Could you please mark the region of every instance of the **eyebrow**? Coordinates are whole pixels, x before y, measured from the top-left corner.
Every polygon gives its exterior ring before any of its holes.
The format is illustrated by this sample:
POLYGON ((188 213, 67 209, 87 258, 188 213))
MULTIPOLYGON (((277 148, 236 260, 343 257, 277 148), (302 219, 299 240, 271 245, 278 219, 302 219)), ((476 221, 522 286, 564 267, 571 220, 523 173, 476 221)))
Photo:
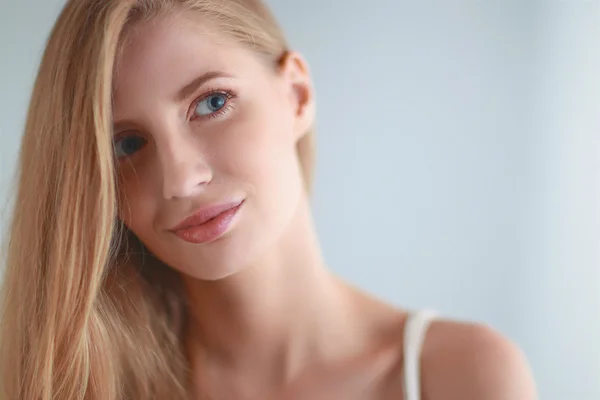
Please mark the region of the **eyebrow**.
POLYGON ((229 77, 231 76, 223 72, 215 71, 209 71, 196 78, 179 90, 175 98, 177 102, 183 101, 189 97, 200 87, 207 82, 213 79, 221 77, 229 77))

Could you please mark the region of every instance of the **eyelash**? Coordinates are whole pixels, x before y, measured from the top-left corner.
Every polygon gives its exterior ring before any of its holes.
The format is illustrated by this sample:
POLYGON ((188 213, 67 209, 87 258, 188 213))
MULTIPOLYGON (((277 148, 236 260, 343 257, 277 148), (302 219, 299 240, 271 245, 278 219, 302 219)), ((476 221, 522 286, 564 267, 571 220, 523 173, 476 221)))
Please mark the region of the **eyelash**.
POLYGON ((189 113, 190 117, 188 118, 191 122, 197 119, 213 118, 217 118, 225 114, 231 110, 232 106, 229 102, 236 97, 236 93, 231 90, 209 89, 207 93, 199 97, 192 102, 191 109, 189 113), (222 95, 226 97, 227 101, 225 105, 219 110, 207 115, 203 116, 194 117, 194 113, 199 103, 216 94, 222 95))

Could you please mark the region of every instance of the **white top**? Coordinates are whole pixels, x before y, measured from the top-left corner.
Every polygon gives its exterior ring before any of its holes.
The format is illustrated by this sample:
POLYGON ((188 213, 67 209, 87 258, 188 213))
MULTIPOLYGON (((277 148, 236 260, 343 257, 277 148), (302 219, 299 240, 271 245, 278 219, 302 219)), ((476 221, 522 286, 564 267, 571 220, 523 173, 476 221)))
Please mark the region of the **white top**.
POLYGON ((413 313, 409 316, 405 324, 404 331, 404 341, 403 345, 404 355, 404 400, 420 400, 421 396, 420 373, 420 361, 422 349, 426 333, 430 323, 435 319, 436 313, 429 310, 422 310, 413 313))

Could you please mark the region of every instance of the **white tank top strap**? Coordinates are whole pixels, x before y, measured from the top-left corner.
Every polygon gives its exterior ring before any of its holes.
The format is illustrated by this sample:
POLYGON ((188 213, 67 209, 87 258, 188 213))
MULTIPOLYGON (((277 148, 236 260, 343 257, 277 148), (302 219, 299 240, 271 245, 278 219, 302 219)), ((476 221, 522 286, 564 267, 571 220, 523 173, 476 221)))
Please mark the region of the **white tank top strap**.
POLYGON ((422 349, 428 327, 437 314, 431 310, 421 310, 411 313, 408 317, 405 323, 403 348, 404 356, 404 363, 403 367, 404 373, 404 400, 420 400, 421 396, 420 367, 420 361, 422 349))

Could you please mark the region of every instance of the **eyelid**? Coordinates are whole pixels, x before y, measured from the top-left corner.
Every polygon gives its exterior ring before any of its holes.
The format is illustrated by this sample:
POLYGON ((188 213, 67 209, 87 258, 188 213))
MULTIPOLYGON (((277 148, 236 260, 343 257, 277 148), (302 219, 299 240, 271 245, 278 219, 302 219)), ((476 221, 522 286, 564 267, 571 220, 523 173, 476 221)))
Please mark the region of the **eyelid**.
POLYGON ((113 140, 115 141, 123 138, 129 136, 134 135, 139 136, 147 140, 146 134, 143 128, 137 124, 131 123, 127 123, 126 126, 121 127, 121 129, 117 130, 113 130, 113 140))
POLYGON ((188 120, 194 120, 200 118, 209 118, 212 114, 204 116, 199 116, 194 119, 194 112, 199 103, 205 100, 209 97, 213 95, 218 94, 224 95, 227 99, 227 103, 225 104, 224 108, 228 106, 229 101, 235 98, 236 94, 232 90, 220 89, 209 89, 206 93, 196 98, 192 103, 189 111, 188 112, 188 120))
POLYGON ((147 141, 148 140, 146 136, 139 131, 135 129, 127 129, 113 134, 113 143, 115 143, 121 140, 130 136, 137 136, 147 141))
POLYGON ((125 130, 127 131, 122 131, 113 134, 113 138, 112 139, 114 143, 118 142, 118 141, 123 139, 128 136, 132 134, 132 132, 125 130))

